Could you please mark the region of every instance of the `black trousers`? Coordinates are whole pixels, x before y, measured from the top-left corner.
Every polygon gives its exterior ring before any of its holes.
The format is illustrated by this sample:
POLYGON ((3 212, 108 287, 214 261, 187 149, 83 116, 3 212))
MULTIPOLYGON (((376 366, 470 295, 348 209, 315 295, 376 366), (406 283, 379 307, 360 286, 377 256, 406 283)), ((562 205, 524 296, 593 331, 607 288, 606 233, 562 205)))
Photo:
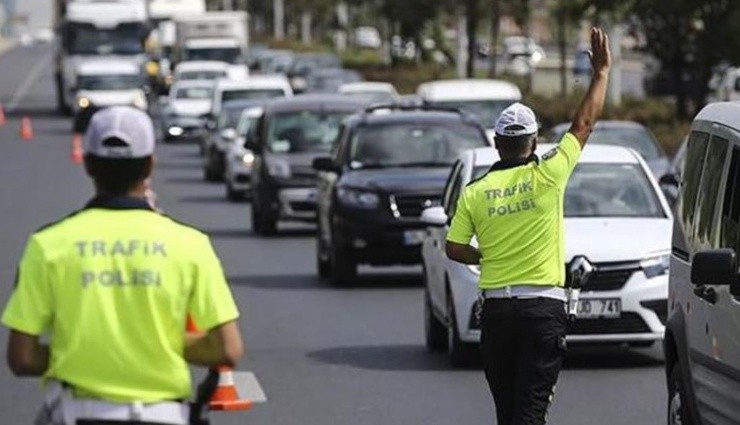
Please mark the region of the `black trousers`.
POLYGON ((565 339, 567 320, 564 303, 555 299, 535 298, 531 299, 487 299, 484 304, 481 320, 481 348, 484 370, 495 403, 498 425, 544 425, 547 420, 547 412, 552 401, 555 387, 565 354, 565 339))

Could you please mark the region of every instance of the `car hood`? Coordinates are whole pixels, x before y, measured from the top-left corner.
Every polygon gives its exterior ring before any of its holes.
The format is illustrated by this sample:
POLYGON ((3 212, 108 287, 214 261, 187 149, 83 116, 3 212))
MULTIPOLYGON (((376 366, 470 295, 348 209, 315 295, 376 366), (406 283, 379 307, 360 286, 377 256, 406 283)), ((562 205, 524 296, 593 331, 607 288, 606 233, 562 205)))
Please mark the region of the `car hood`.
POLYGON ((84 97, 90 100, 91 103, 96 106, 104 106, 127 105, 132 104, 136 98, 144 98, 144 91, 137 89, 132 90, 114 90, 92 91, 80 91, 78 94, 79 97, 84 97))
POLYGON ((343 175, 340 184, 349 187, 367 188, 376 191, 397 193, 410 192, 442 192, 450 171, 448 167, 437 167, 433 168, 421 167, 411 167, 409 168, 393 168, 358 170, 350 171, 343 175))
POLYGON ((211 101, 207 99, 185 99, 172 101, 168 105, 171 112, 175 115, 193 117, 199 117, 207 113, 211 110, 211 101))
POLYGON ((312 165, 314 159, 322 156, 326 156, 327 152, 304 152, 300 153, 281 154, 271 153, 266 154, 265 159, 269 162, 283 162, 289 164, 292 175, 315 176, 316 172, 312 165))
POLYGON ((672 219, 666 218, 565 218, 566 242, 566 262, 570 261, 574 256, 584 255, 592 262, 609 262, 638 261, 647 256, 657 253, 665 253, 671 251, 672 219))

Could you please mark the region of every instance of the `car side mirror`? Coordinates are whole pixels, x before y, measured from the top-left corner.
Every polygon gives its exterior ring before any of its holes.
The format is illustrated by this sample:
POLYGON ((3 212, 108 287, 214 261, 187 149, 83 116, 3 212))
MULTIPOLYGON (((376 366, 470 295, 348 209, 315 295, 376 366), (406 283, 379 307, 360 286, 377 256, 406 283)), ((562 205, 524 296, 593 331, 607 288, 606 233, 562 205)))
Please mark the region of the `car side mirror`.
POLYGON ((257 152, 259 149, 257 136, 254 131, 249 131, 246 136, 245 139, 244 147, 249 150, 255 152, 257 152))
POLYGON ((238 135, 235 129, 231 128, 227 128, 222 130, 221 129, 220 136, 221 138, 226 141, 231 141, 235 140, 238 136, 238 135))
POLYGON ((662 186, 671 186, 678 187, 680 183, 679 182, 678 176, 674 173, 667 173, 660 178, 659 183, 662 186))
POLYGON ((423 210, 420 219, 422 222, 430 226, 441 227, 447 225, 448 217, 443 207, 441 206, 433 206, 435 207, 430 207, 423 210))
POLYGON ((328 172, 339 173, 341 168, 334 162, 332 158, 328 157, 318 157, 313 160, 312 165, 313 168, 318 171, 328 172))
POLYGON ((699 286, 708 285, 730 285, 732 289, 733 295, 740 295, 740 277, 738 274, 736 252, 732 249, 724 248, 722 249, 702 251, 695 254, 692 259, 691 272, 691 282, 695 285, 699 286))

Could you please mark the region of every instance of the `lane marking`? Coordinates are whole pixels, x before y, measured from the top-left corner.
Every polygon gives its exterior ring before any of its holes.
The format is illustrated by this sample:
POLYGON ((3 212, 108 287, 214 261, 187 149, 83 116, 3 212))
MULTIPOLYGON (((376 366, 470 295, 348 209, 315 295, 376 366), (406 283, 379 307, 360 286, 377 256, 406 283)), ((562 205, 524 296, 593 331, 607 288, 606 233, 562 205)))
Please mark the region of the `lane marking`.
POLYGON ((52 56, 49 54, 45 54, 34 66, 27 78, 23 82, 16 91, 10 101, 7 105, 6 110, 9 112, 13 112, 25 97, 47 67, 47 62, 51 62, 52 56))

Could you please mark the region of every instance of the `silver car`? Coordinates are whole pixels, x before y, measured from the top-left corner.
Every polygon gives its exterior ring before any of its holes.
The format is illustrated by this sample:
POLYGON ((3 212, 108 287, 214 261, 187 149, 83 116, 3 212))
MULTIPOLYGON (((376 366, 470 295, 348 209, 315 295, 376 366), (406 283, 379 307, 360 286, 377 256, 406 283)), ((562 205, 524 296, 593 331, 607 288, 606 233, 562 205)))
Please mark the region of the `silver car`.
POLYGON ((251 188, 250 182, 251 178, 252 167, 255 157, 252 151, 248 149, 244 146, 247 135, 250 130, 259 120, 263 113, 263 107, 252 107, 244 110, 240 117, 236 128, 237 136, 227 147, 224 175, 227 199, 234 201, 238 201, 247 198, 251 188))
MULTIPOLYGON (((643 159, 632 150, 611 146, 589 145, 584 151, 566 189, 564 204, 566 243, 566 263, 576 256, 585 256, 597 270, 581 293, 577 320, 568 328, 569 343, 594 344, 615 344, 645 347, 663 339, 668 293, 668 262, 673 218, 668 203, 643 159)), ((422 214, 422 220, 429 224, 427 237, 422 247, 425 288, 425 314, 427 347, 431 349, 447 349, 452 365, 464 365, 477 349, 480 333, 476 311, 478 295, 479 268, 458 263, 448 259, 445 254, 448 216, 452 216, 461 191, 470 181, 485 174, 499 157, 493 148, 474 150, 464 154, 453 168, 443 195, 442 206, 429 208, 422 214)), ((554 145, 541 145, 538 150, 540 154, 552 149, 554 145)))

